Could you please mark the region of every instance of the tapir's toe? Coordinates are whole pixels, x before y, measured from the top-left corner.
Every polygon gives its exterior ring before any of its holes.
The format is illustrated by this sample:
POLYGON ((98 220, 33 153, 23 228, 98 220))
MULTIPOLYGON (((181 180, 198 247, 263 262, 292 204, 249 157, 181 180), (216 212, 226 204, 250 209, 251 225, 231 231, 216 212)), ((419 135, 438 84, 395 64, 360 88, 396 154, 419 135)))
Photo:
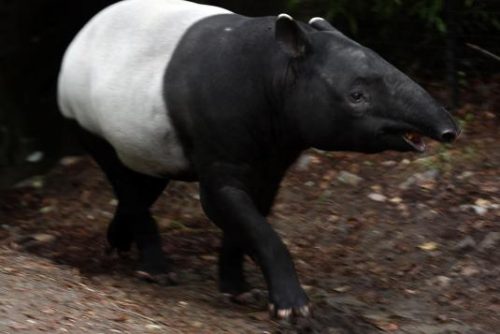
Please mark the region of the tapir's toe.
POLYGON ((277 319, 282 320, 289 320, 293 317, 310 317, 311 315, 311 310, 310 305, 304 305, 299 307, 287 308, 280 309, 278 308, 273 304, 269 304, 269 308, 270 316, 277 319))
POLYGON ((152 273, 140 270, 139 270, 135 272, 135 273, 137 277, 148 282, 150 282, 162 285, 177 285, 178 283, 178 278, 177 274, 173 272, 163 273, 152 273))
POLYGON ((294 315, 298 317, 307 317, 311 316, 311 310, 310 305, 306 305, 298 308, 294 308, 293 311, 294 315))

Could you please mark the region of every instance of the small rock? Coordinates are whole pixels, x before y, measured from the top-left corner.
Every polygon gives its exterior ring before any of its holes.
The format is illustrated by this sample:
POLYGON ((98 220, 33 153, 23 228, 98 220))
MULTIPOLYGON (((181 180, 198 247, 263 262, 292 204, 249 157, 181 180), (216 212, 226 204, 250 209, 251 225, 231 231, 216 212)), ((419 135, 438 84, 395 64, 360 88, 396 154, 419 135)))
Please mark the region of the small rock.
POLYGON ((430 220, 437 216, 438 214, 438 212, 432 209, 428 208, 426 209, 424 209, 414 216, 414 220, 417 221, 421 221, 430 220))
POLYGON ((433 251, 437 249, 438 248, 438 244, 435 242, 434 242, 430 241, 432 242, 427 242, 420 245, 417 247, 419 248, 426 251, 433 251))
POLYGON ((436 169, 432 169, 422 173, 417 173, 411 176, 405 181, 399 185, 399 189, 405 190, 409 189, 412 185, 416 184, 420 187, 430 189, 434 188, 434 184, 436 179, 439 175, 439 171, 436 169))
POLYGON ((39 189, 43 188, 44 184, 44 177, 42 176, 35 176, 30 178, 29 178, 18 183, 14 185, 14 188, 27 188, 31 187, 32 188, 39 189))
POLYGON ((396 204, 398 204, 402 203, 403 200, 399 197, 394 197, 390 199, 390 202, 396 204))
POLYGON ((378 202, 385 202, 387 199, 387 197, 381 194, 377 193, 371 193, 367 196, 372 200, 378 202))
POLYGON ((393 160, 389 160, 382 162, 382 165, 387 167, 391 167, 397 165, 397 162, 393 160))
POLYGON ((145 329, 152 330, 158 330, 162 329, 162 327, 158 325, 154 324, 149 324, 145 326, 147 328, 145 329))
POLYGON ((471 206, 471 207, 477 215, 482 216, 483 216, 487 213, 488 209, 485 207, 474 205, 471 206))
POLYGON ((408 165, 412 162, 408 159, 403 159, 401 162, 401 164, 408 165))
POLYGON ((355 174, 345 171, 341 171, 337 177, 338 181, 343 182, 341 183, 347 184, 352 186, 356 186, 360 184, 364 179, 361 177, 355 174))
POLYGON ((484 207, 476 205, 472 205, 466 204, 465 205, 461 205, 460 208, 463 211, 467 211, 471 210, 480 216, 484 216, 487 213, 488 209, 484 207))
POLYGON ((407 179, 407 180, 403 182, 399 185, 399 189, 404 190, 406 190, 410 188, 416 181, 414 176, 412 176, 407 179))
POLYGON ((493 208, 493 203, 491 201, 484 199, 480 198, 476 200, 474 204, 481 207, 488 208, 493 208))
POLYGON ((479 269, 473 266, 467 266, 462 268, 461 273, 464 276, 469 277, 477 274, 481 271, 479 269))
POLYGON ((438 320, 440 322, 445 323, 443 322, 447 322, 449 321, 449 317, 447 315, 441 314, 436 316, 436 320, 438 320))
POLYGON ((46 309, 42 309, 41 312, 45 314, 54 314, 57 312, 54 309, 50 308, 44 308, 46 309))
POLYGON ((423 178, 429 180, 434 180, 440 175, 439 170, 435 169, 430 169, 422 174, 423 178))
POLYGON ((34 151, 27 156, 25 160, 28 162, 32 163, 36 163, 42 161, 44 157, 44 153, 41 151, 34 151))
POLYGON ((331 223, 335 223, 339 221, 340 217, 338 215, 334 214, 333 214, 329 216, 327 220, 327 221, 331 223))
POLYGON ((52 212, 54 209, 55 208, 51 206, 47 206, 45 207, 44 207, 40 209, 40 213, 44 214, 52 212))
POLYGON ((351 287, 346 285, 347 286, 343 286, 337 287, 333 289, 335 292, 342 293, 347 292, 351 290, 351 287))
POLYGON ((217 259, 217 257, 213 255, 202 255, 201 254, 200 259, 207 261, 216 261, 217 259))
POLYGON ((462 173, 457 177, 460 180, 464 180, 473 176, 474 174, 474 173, 470 171, 466 171, 462 173))
POLYGON ((485 111, 484 114, 485 115, 487 119, 495 119, 497 117, 495 113, 489 111, 485 111))
POLYGON ((454 248, 454 250, 459 251, 466 251, 470 250, 475 249, 477 245, 475 241, 472 237, 468 236, 458 242, 454 248))
POLYGON ((479 251, 484 251, 495 247, 497 245, 496 244, 500 242, 500 232, 489 232, 481 242, 478 247, 479 251))
POLYGON ((303 154, 297 161, 295 164, 295 169, 298 171, 304 171, 308 170, 308 169, 311 164, 313 160, 313 157, 309 154, 303 154))
POLYGON ((201 328, 203 327, 203 323, 199 321, 194 321, 190 324, 194 325, 192 326, 196 328, 201 328))
POLYGON ((380 326, 380 330, 381 329, 388 332, 398 331, 400 326, 395 323, 388 323, 380 326))
POLYGON ((77 156, 67 156, 63 158, 58 162, 61 164, 61 165, 67 167, 75 164, 81 160, 82 160, 82 158, 77 156))
POLYGON ((434 282, 436 282, 439 287, 444 288, 448 287, 450 284, 451 280, 452 279, 446 276, 441 275, 436 277, 435 278, 434 282))
POLYGON ((312 181, 308 181, 303 184, 307 187, 312 187, 316 184, 312 181))
POLYGON ((52 235, 46 234, 35 234, 37 235, 33 235, 32 238, 40 243, 49 243, 55 241, 56 237, 52 235))

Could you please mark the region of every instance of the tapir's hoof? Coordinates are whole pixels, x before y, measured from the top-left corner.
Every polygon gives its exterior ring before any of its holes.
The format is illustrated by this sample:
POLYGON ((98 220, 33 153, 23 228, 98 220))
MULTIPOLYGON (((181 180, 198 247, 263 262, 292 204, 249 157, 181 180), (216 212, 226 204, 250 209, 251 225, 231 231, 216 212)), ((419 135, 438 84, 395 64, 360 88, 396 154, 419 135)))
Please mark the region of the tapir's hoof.
POLYGON ((178 278, 177 274, 173 272, 165 273, 152 274, 145 271, 138 270, 135 273, 137 277, 148 282, 150 282, 162 285, 177 285, 179 281, 178 278))
POLYGON ((130 250, 123 250, 116 247, 110 246, 109 246, 105 248, 105 252, 106 256, 112 256, 116 255, 119 257, 118 258, 126 260, 130 258, 131 257, 131 253, 130 250))
POLYGON ((310 305, 304 305, 304 306, 285 309, 276 309, 275 305, 273 304, 269 304, 269 308, 270 316, 277 319, 282 320, 289 320, 293 317, 302 318, 306 318, 311 316, 311 309, 310 305))

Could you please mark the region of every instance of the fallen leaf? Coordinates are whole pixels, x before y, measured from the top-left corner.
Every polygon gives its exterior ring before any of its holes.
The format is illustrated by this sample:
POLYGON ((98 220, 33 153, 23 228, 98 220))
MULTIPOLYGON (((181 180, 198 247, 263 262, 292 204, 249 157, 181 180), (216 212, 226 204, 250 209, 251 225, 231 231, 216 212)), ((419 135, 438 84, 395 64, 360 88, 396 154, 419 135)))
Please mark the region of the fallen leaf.
POLYGON ((335 292, 342 293, 346 292, 352 289, 350 288, 352 287, 345 285, 347 286, 343 286, 337 287, 333 289, 335 292))
POLYGON ((402 199, 399 197, 394 197, 390 199, 390 202, 393 203, 398 204, 402 203, 402 199))
POLYGON ((378 327, 382 330, 389 332, 397 331, 399 328, 399 326, 397 324, 393 323, 388 323, 384 324, 379 324, 381 325, 376 327, 378 327))
POLYGON ((125 322, 129 319, 124 315, 120 315, 116 316, 110 319, 111 320, 117 322, 125 322))
POLYGON ((162 327, 158 325, 154 324, 149 324, 145 326, 147 328, 145 329, 152 330, 158 330, 162 329, 162 327))
POLYGON ((47 206, 45 207, 44 207, 40 209, 40 213, 45 214, 52 212, 54 209, 55 208, 51 206, 47 206))
POLYGON ((418 246, 421 250, 430 251, 436 250, 438 248, 438 244, 435 242, 427 242, 418 246))

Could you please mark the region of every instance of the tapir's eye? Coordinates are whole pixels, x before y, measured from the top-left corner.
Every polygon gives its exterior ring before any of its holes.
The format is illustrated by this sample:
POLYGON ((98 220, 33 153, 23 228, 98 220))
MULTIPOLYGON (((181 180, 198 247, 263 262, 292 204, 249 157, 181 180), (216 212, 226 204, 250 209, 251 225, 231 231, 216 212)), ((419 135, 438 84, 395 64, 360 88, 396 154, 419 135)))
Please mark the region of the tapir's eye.
POLYGON ((362 102, 364 100, 364 96, 362 92, 356 91, 354 92, 352 92, 350 96, 353 102, 356 103, 362 102))

